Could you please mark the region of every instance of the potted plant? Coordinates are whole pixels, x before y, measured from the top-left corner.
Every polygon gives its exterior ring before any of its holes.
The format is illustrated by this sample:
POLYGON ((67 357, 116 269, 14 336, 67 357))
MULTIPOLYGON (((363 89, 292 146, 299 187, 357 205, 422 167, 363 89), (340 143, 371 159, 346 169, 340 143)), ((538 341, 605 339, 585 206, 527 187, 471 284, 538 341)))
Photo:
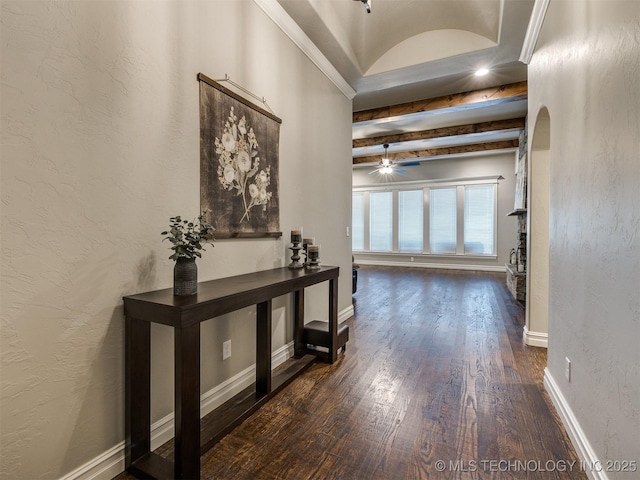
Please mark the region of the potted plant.
POLYGON ((169 240, 172 244, 171 249, 174 253, 168 258, 175 260, 174 273, 174 295, 183 296, 197 294, 197 266, 195 262, 196 257, 201 257, 201 251, 205 251, 204 245, 209 244, 213 246, 215 228, 204 220, 207 211, 200 214, 195 221, 184 220, 181 216, 170 217, 170 229, 160 233, 165 237, 162 241, 169 240))

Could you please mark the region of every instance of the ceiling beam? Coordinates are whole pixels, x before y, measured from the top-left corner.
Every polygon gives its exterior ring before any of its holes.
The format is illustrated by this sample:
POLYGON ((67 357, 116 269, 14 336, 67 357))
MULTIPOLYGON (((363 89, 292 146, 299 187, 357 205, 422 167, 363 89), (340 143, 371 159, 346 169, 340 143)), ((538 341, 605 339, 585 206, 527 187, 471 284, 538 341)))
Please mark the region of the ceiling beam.
POLYGON ((421 140, 487 132, 496 132, 515 129, 524 129, 525 117, 512 119, 495 121, 439 128, 414 132, 408 132, 404 133, 357 139, 353 139, 353 148, 356 148, 421 140))
MULTIPOLYGON (((519 143, 517 139, 512 140, 508 140, 447 147, 434 148, 430 149, 399 152, 389 156, 392 161, 398 161, 412 159, 419 159, 437 156, 448 155, 452 155, 464 153, 480 152, 484 151, 517 148, 519 143)), ((373 155, 369 156, 357 157, 353 158, 353 165, 380 162, 381 155, 373 155)))
POLYGON ((479 107, 485 105, 492 105, 527 98, 527 81, 516 83, 467 92, 400 104, 355 112, 353 114, 353 123, 357 123, 374 120, 442 109, 459 109, 471 107, 479 107))

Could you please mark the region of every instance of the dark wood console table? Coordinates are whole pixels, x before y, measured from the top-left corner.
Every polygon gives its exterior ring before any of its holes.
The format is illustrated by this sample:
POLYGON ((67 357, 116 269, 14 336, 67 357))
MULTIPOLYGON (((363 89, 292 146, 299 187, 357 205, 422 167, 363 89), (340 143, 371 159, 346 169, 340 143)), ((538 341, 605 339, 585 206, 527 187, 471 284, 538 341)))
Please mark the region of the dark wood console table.
POLYGON ((138 478, 165 479, 200 479, 200 455, 210 448, 316 360, 303 342, 304 326, 304 288, 329 280, 329 338, 333 340, 325 357, 331 364, 336 360, 338 348, 337 307, 339 267, 324 266, 317 270, 281 268, 199 283, 197 294, 189 297, 177 297, 168 289, 124 297, 124 311, 126 319, 125 402, 126 469, 138 478), (214 427, 201 429, 200 414, 200 322, 256 304, 257 316, 256 353, 256 384, 238 394, 209 415, 215 416, 214 427), (174 330, 175 384, 175 462, 170 461, 150 451, 151 414, 150 407, 150 326, 152 322, 171 326, 174 330), (293 292, 294 346, 296 360, 280 374, 272 376, 271 361, 272 350, 271 343, 272 298, 293 292))

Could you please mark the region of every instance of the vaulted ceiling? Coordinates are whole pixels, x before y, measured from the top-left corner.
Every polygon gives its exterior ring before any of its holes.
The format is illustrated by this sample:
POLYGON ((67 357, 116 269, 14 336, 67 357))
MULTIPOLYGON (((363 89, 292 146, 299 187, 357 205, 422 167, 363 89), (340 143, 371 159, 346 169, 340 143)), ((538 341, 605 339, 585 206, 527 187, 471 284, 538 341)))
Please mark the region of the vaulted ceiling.
POLYGON ((534 0, 369 0, 372 12, 368 14, 361 0, 276 0, 354 91, 353 166, 370 165, 380 159, 384 143, 389 143, 391 156, 396 161, 423 161, 430 158, 496 149, 514 148, 526 114, 526 67, 519 59, 534 0), (478 68, 489 68, 491 73, 481 77, 473 75, 478 68))

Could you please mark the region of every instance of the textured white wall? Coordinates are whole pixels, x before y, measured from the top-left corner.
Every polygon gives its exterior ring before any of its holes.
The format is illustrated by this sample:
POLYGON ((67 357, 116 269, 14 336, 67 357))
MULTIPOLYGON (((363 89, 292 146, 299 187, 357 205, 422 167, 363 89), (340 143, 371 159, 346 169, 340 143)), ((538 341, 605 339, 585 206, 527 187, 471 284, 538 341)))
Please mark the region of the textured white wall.
MULTIPOLYGON (((350 240, 344 233, 350 223, 351 181, 351 104, 250 0, 136 2, 2 1, 2 329, 1 333, 2 403, 2 479, 57 479, 122 441, 124 426, 122 295, 172 286, 172 261, 160 235, 172 214, 197 215, 199 208, 199 162, 198 71, 219 79, 226 73, 235 81, 265 98, 282 121, 280 150, 281 222, 284 239, 221 240, 198 261, 200 281, 286 265, 288 230, 301 224, 322 243, 322 261, 341 266, 339 310, 350 307, 350 240)), ((254 363, 254 309, 247 309, 203 325, 203 392, 254 363), (233 339, 233 357, 222 364, 221 342, 233 339)), ((153 326, 153 421, 172 411, 172 335, 169 328, 153 326)), ((274 350, 291 339, 289 301, 278 298, 274 315, 274 350)), ((311 312, 326 312, 326 291, 307 296, 311 312)))
MULTIPOLYGON (((600 460, 640 460, 640 306, 638 294, 640 290, 640 1, 552 1, 529 70, 529 127, 531 136, 539 110, 548 107, 551 128, 550 255, 550 296, 548 368, 600 460), (564 356, 572 360, 572 376, 570 384, 564 377, 564 356)), ((638 479, 638 472, 624 474, 611 471, 606 473, 610 479, 638 479)))
MULTIPOLYGON (((395 175, 394 181, 421 181, 503 175, 504 179, 498 181, 498 205, 497 218, 498 222, 497 243, 497 258, 488 259, 430 255, 426 256, 396 254, 392 255, 374 254, 356 254, 358 260, 375 260, 391 262, 408 262, 411 256, 414 256, 414 263, 476 265, 494 268, 503 268, 509 260, 509 251, 517 245, 517 218, 505 216, 514 209, 515 183, 515 152, 507 152, 450 159, 441 159, 422 162, 420 166, 405 167, 406 175, 395 175)), ((368 175, 372 168, 357 168, 353 170, 353 187, 374 184, 384 184, 378 174, 368 175)))

